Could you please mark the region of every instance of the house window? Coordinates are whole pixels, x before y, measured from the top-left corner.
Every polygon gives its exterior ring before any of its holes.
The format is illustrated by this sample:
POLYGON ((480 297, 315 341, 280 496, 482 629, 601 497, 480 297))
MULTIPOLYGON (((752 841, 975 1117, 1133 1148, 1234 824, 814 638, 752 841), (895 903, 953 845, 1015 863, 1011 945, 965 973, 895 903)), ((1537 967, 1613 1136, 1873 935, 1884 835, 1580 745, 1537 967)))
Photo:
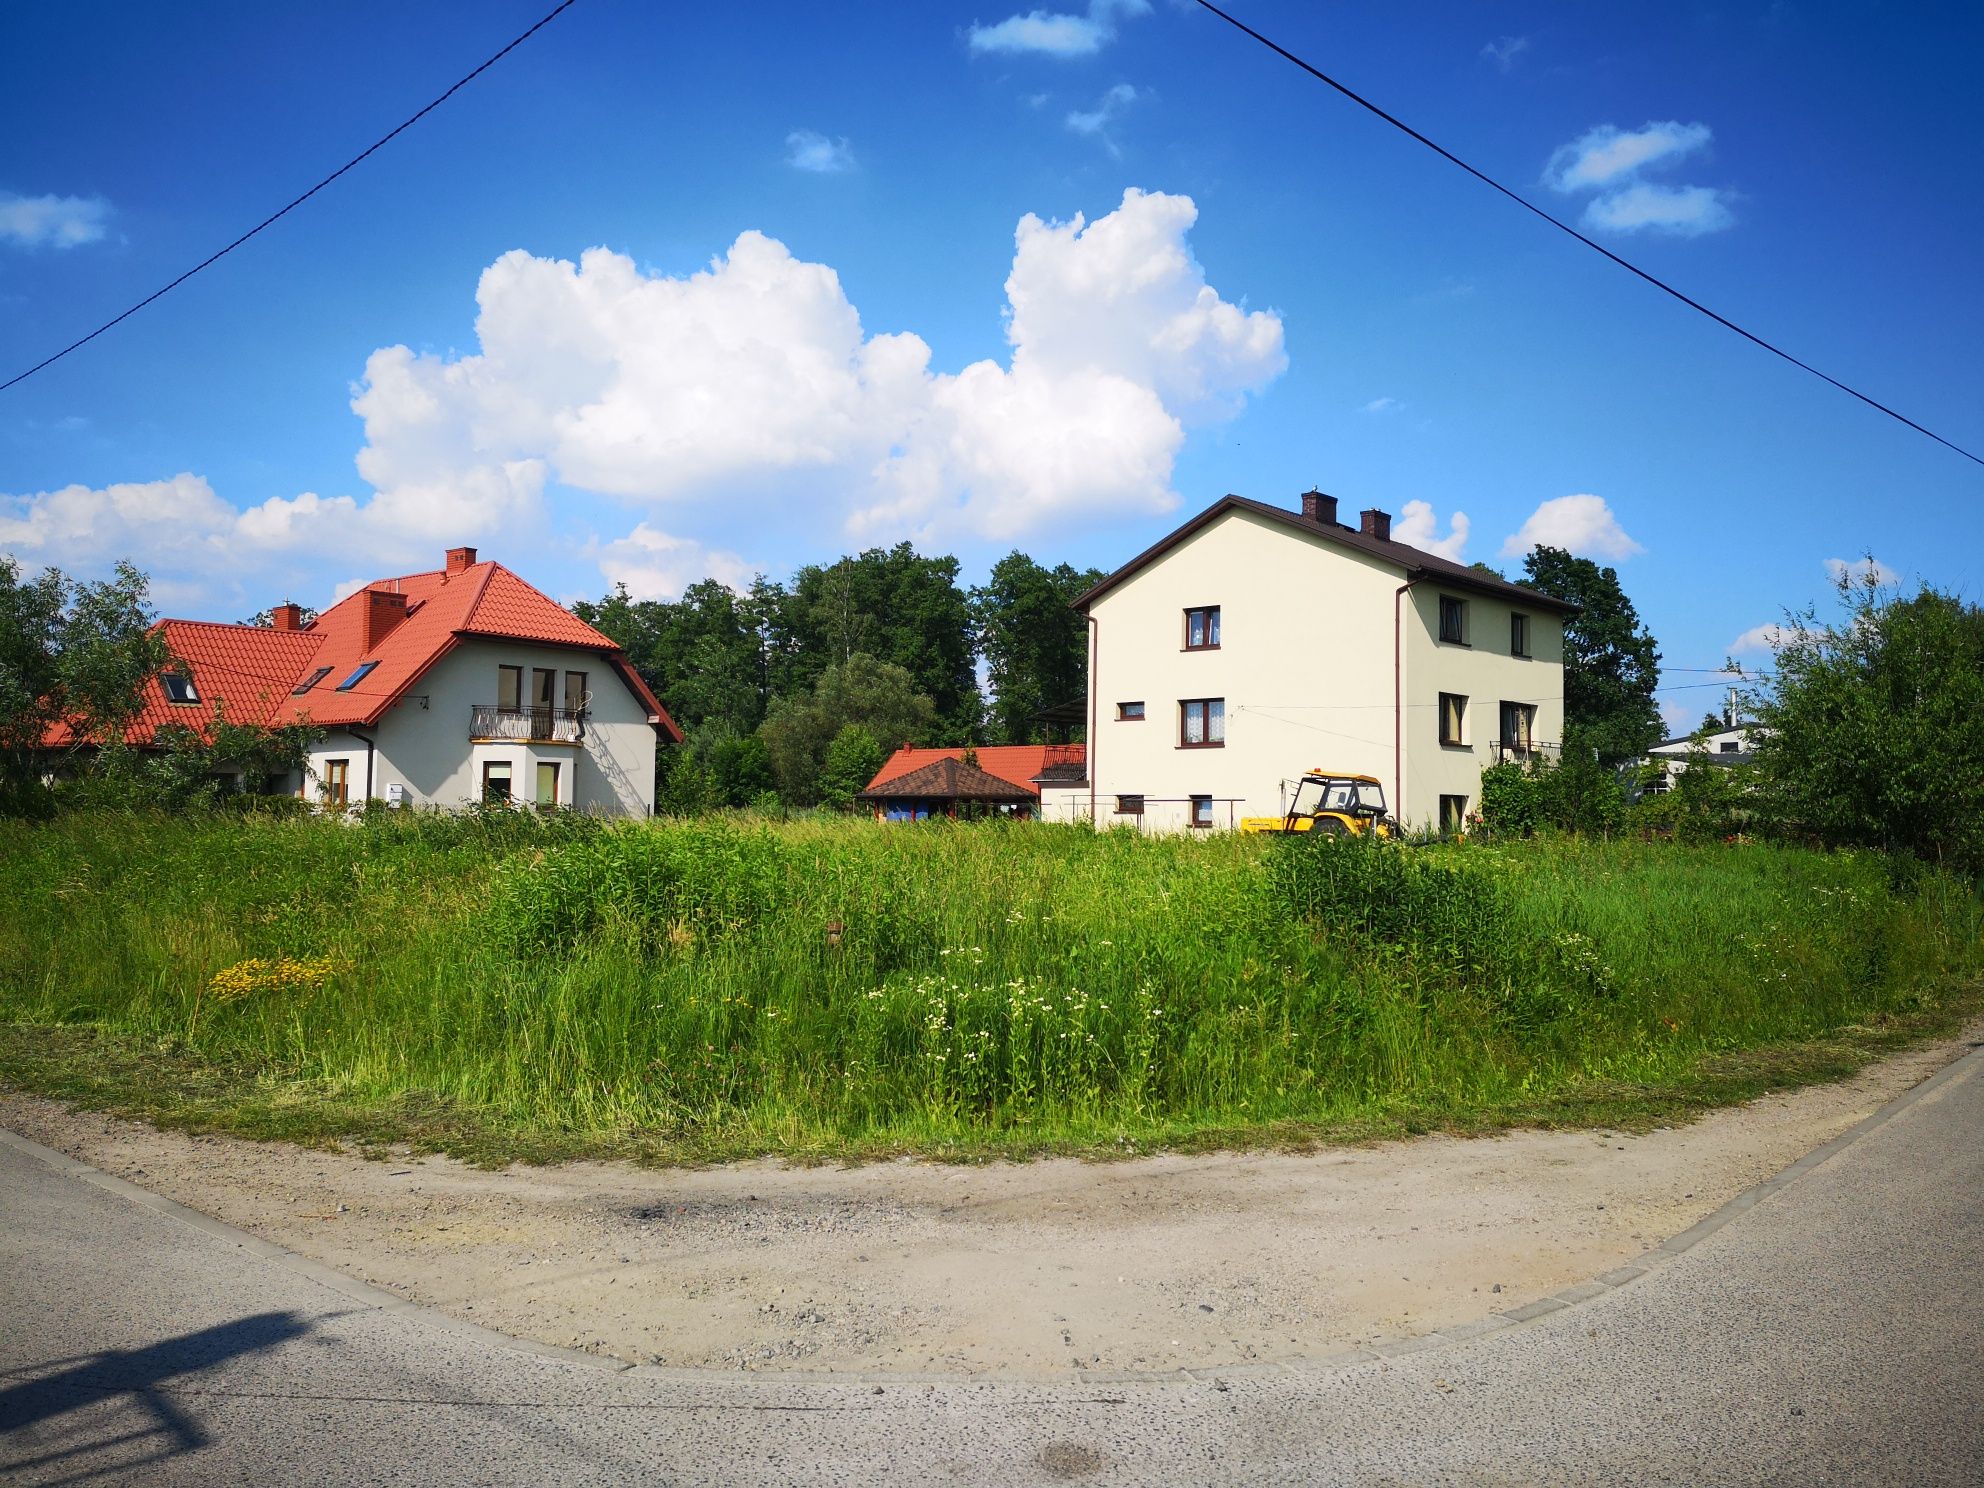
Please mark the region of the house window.
POLYGON ((1503 701, 1500 706, 1500 741, 1506 748, 1526 753, 1534 743, 1534 728, 1535 706, 1516 702, 1503 701))
POLYGON ((536 768, 536 793, 535 804, 541 807, 554 807, 560 804, 559 793, 560 764, 553 762, 539 762, 536 768))
POLYGON ((310 673, 292 692, 291 696, 301 696, 307 693, 326 677, 332 668, 326 666, 317 668, 310 673))
POLYGON ((337 685, 335 691, 349 691, 355 688, 369 676, 379 663, 375 660, 362 663, 353 672, 337 685))
POLYGON ((1734 753, 1739 752, 1739 741, 1727 740, 1719 742, 1718 751, 1724 753, 1734 753))
POLYGON ((523 667, 503 665, 498 667, 497 708, 509 712, 515 712, 521 709, 523 667))
POLYGON ((533 716, 532 737, 537 738, 547 738, 551 736, 552 711, 554 704, 557 676, 556 670, 549 668, 534 668, 532 674, 532 710, 533 716))
POLYGON ((168 701, 175 704, 196 704, 201 700, 189 674, 176 672, 166 672, 161 675, 161 684, 168 701))
POLYGON ((1116 798, 1116 814, 1123 815, 1142 816, 1144 812, 1144 796, 1140 794, 1118 794, 1116 798))
POLYGON ((1529 638, 1529 617, 1522 613, 1512 613, 1511 618, 1510 647, 1512 655, 1520 657, 1530 657, 1529 638))
POLYGON ((322 798, 325 803, 343 806, 349 804, 349 759, 332 759, 325 762, 323 777, 323 791, 322 798))
POLYGON ((1221 643, 1221 609, 1217 606, 1189 609, 1185 611, 1185 649, 1192 650, 1217 649, 1221 643))
POLYGON ((487 804, 508 803, 512 798, 512 764, 507 761, 488 761, 483 764, 482 777, 482 799, 487 804))
POLYGON ((1210 828, 1213 824, 1213 801, 1209 795, 1192 795, 1190 799, 1190 808, 1189 825, 1196 829, 1210 828))
POLYGON ((1224 700, 1218 698, 1180 701, 1180 747, 1222 747, 1224 742, 1224 700))
POLYGON ((1467 645, 1466 633, 1467 605, 1465 600, 1443 594, 1439 599, 1440 613, 1440 627, 1439 638, 1442 643, 1467 645))
POLYGON ((1440 830, 1443 835, 1458 835, 1465 830, 1467 797, 1463 795, 1450 795, 1444 794, 1439 797, 1440 830))
POLYGON ((1144 721, 1146 714, 1145 702, 1140 701, 1120 702, 1117 706, 1117 721, 1144 721))
POLYGON ((1442 745, 1459 746, 1464 744, 1467 698, 1462 695, 1440 693, 1439 706, 1440 741, 1442 745))
POLYGON ((583 671, 566 671, 565 677, 564 707, 570 714, 576 714, 585 708, 588 698, 587 673, 583 671))

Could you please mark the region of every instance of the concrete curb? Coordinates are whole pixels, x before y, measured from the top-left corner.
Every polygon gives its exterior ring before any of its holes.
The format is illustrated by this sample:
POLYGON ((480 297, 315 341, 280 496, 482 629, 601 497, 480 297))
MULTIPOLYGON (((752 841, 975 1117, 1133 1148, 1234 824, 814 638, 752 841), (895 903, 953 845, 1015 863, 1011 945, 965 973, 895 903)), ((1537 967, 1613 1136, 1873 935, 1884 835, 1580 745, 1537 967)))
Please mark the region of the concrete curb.
POLYGON ((360 1280, 0 1127, 0 1143, 56 1170, 180 1222, 325 1286, 362 1310, 409 1314, 451 1334, 517 1353, 573 1364, 601 1373, 703 1384, 973 1386, 1059 1384, 1212 1384, 1264 1376, 1328 1374, 1416 1355, 1518 1327, 1628 1286, 1688 1252, 1742 1214, 1785 1189, 1903 1111, 1953 1081, 1984 1066, 1984 1044, 1976 1046, 1833 1139, 1731 1199, 1685 1231, 1654 1246, 1634 1262, 1530 1302, 1427 1334, 1332 1348, 1304 1359, 1159 1371, 1082 1371, 1039 1378, 928 1372, 740 1371, 635 1364, 496 1332, 360 1280))

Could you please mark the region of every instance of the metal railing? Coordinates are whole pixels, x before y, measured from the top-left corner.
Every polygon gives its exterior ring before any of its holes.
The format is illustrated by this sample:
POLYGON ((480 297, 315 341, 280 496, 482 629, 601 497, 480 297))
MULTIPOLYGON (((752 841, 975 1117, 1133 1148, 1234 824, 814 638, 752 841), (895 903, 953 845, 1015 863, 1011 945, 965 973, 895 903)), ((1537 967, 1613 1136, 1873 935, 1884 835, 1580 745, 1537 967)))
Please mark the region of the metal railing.
POLYGON ((580 742, 584 737, 585 710, 547 707, 504 707, 497 705, 471 705, 470 739, 521 742, 580 742))
POLYGON ((1544 761, 1555 763, 1561 759, 1562 743, 1535 741, 1518 741, 1498 740, 1490 744, 1494 763, 1516 762, 1521 763, 1544 761))

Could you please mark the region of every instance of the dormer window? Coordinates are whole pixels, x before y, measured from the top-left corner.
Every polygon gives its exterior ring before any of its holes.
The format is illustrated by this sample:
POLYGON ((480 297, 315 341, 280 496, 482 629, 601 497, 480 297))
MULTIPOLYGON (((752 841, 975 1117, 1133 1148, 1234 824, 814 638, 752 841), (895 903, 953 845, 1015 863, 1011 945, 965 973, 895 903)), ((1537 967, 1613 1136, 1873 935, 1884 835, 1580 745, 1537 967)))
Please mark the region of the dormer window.
POLYGON ((161 685, 169 703, 191 705, 200 703, 200 697, 190 675, 179 672, 166 672, 161 674, 161 685))
POLYGON ((338 684, 335 690, 340 692, 349 691, 355 688, 369 676, 379 663, 375 660, 362 663, 348 676, 338 684))
POLYGON ((291 696, 301 696, 307 693, 325 678, 330 673, 331 667, 319 667, 314 670, 296 687, 292 691, 291 696))

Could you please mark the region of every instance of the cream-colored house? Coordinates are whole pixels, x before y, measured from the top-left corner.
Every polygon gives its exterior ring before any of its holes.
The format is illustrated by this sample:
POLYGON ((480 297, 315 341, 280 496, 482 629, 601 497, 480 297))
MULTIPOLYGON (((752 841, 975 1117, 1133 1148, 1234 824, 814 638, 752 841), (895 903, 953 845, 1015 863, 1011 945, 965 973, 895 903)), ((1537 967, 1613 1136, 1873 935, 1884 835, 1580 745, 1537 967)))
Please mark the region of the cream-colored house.
POLYGON ((1305 769, 1364 774, 1382 781, 1391 811, 1408 829, 1457 828, 1478 806, 1481 770, 1498 759, 1553 752, 1563 733, 1563 618, 1574 606, 1391 539, 1389 514, 1367 509, 1355 529, 1337 522, 1335 498, 1310 491, 1296 512, 1229 495, 1106 578, 1078 602, 1089 621, 1088 778, 1081 787, 1042 793, 1042 816, 1164 830, 1228 828, 1247 815, 1280 815, 1305 769))

